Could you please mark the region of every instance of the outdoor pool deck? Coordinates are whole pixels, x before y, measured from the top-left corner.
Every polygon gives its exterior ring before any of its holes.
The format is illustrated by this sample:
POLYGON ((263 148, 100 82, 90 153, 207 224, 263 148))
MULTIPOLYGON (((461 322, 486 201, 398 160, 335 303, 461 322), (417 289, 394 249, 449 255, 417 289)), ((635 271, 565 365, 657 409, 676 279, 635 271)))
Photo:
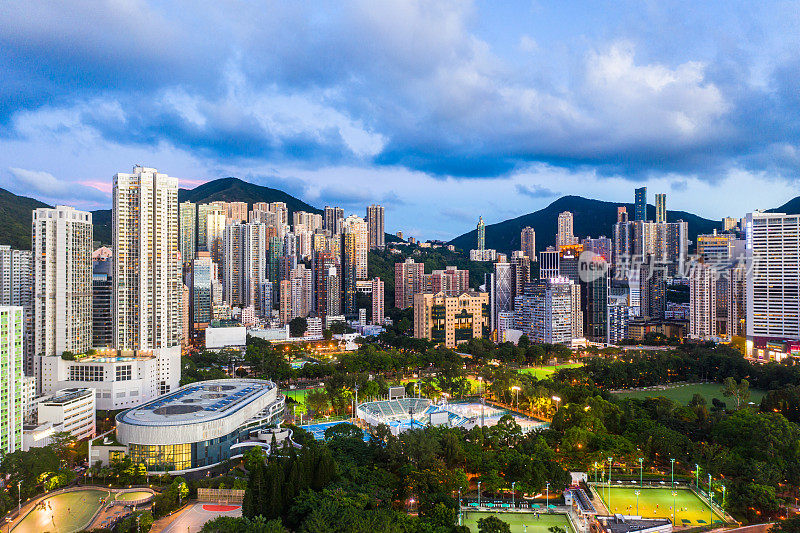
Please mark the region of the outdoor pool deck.
POLYGON ((109 495, 109 491, 94 489, 85 489, 57 494, 44 499, 24 516, 11 530, 16 533, 41 533, 45 531, 52 533, 72 533, 87 528, 95 514, 101 508, 101 500, 109 495))
MULTIPOLYGON (((599 495, 604 504, 612 514, 627 514, 640 515, 645 518, 662 518, 673 519, 673 492, 669 487, 663 488, 658 487, 654 488, 644 487, 638 497, 638 513, 636 487, 611 487, 610 502, 609 506, 609 488, 598 485, 592 485, 592 489, 599 495)), ((677 488, 674 495, 675 509, 675 521, 678 527, 687 526, 705 526, 710 524, 712 519, 712 512, 708 504, 689 489, 677 488)), ((724 523, 723 517, 715 510, 713 514, 714 523, 724 523)))
MULTIPOLYGON (((326 429, 341 424, 348 424, 353 425, 349 420, 341 420, 322 423, 312 424, 297 426, 311 433, 316 440, 324 440, 324 434, 326 429)), ((370 435, 366 432, 364 432, 364 442, 370 442, 370 435)))
POLYGON ((493 515, 509 524, 512 533, 547 533, 550 527, 557 526, 562 528, 569 533, 575 533, 566 515, 562 514, 552 514, 544 513, 538 514, 531 512, 524 513, 514 512, 463 511, 462 520, 462 524, 468 527, 472 533, 478 533, 478 520, 493 515))

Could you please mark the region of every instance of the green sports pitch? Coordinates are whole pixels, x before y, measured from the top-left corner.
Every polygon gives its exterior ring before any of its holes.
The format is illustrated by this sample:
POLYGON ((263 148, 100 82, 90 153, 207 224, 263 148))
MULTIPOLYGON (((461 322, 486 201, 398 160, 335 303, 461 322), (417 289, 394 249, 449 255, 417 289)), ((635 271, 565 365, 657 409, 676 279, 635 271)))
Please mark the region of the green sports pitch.
POLYGON ((43 532, 58 533, 71 533, 87 528, 95 513, 100 507, 100 499, 108 496, 108 492, 94 489, 87 489, 58 494, 45 499, 33 509, 11 530, 15 533, 39 533, 43 532))
POLYGON ((558 370, 569 368, 575 368, 582 367, 584 363, 564 363, 566 364, 529 367, 519 369, 519 373, 530 374, 540 380, 549 378, 552 375, 558 370))
POLYGON ((549 528, 555 526, 559 526, 569 533, 574 533, 565 514, 540 514, 538 519, 534 513, 524 513, 504 512, 498 513, 478 511, 465 511, 462 520, 463 525, 468 527, 472 533, 478 533, 478 520, 493 515, 505 522, 509 524, 512 533, 548 533, 549 528))
MULTIPOLYGON (((593 490, 599 494, 603 502, 612 514, 640 515, 646 518, 664 518, 673 519, 673 494, 669 488, 643 488, 638 498, 638 513, 637 504, 636 488, 611 487, 610 503, 609 501, 608 487, 592 486, 593 490)), ((676 489, 674 499, 676 511, 675 520, 678 526, 699 526, 711 524, 712 513, 708 505, 689 489, 676 489)), ((723 518, 716 511, 712 514, 714 522, 723 522, 723 518)))

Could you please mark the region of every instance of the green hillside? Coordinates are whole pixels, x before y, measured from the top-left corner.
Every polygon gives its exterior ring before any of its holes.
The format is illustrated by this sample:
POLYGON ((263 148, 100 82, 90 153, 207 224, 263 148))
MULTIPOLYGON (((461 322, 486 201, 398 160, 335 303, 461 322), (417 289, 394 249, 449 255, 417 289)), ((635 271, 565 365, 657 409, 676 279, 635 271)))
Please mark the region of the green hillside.
POLYGON ((16 195, 0 187, 0 244, 8 245, 16 249, 30 249, 31 239, 32 211, 37 208, 48 207, 48 205, 35 199, 16 195))
POLYGON ((282 202, 286 203, 290 215, 296 211, 303 211, 322 214, 322 210, 314 207, 280 190, 250 183, 234 177, 228 177, 211 181, 191 189, 179 189, 179 202, 208 203, 214 201, 230 201, 247 202, 249 207, 258 202, 282 202))
MULTIPOLYGON (((536 233, 536 246, 537 252, 555 244, 558 214, 564 211, 571 211, 574 215, 574 233, 581 238, 588 236, 597 237, 602 235, 611 238, 617 215, 617 207, 626 206, 630 216, 634 213, 633 204, 628 204, 602 201, 575 196, 566 196, 558 199, 545 208, 513 219, 486 226, 486 247, 496 249, 503 252, 509 252, 520 248, 520 232, 523 227, 530 226, 534 228, 536 233)), ((707 219, 682 211, 667 211, 667 221, 676 221, 680 219, 688 222, 690 240, 695 242, 697 234, 710 233, 715 229, 721 229, 721 222, 707 219)), ((477 239, 477 230, 473 230, 454 239, 450 243, 463 250, 468 250, 476 247, 477 239)), ((648 218, 652 220, 655 216, 655 207, 648 204, 648 218)))

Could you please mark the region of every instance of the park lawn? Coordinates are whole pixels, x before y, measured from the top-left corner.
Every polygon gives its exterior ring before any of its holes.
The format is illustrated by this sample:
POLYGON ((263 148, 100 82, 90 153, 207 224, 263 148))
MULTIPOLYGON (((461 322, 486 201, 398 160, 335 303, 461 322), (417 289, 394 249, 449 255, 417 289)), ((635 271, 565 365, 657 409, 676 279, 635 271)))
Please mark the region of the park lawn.
POLYGON ((479 519, 494 515, 498 518, 509 524, 512 533, 523 533, 525 530, 524 525, 527 525, 527 533, 548 533, 549 528, 555 526, 559 526, 569 533, 574 533, 566 516, 562 514, 550 514, 544 513, 540 514, 537 520, 535 513, 518 513, 504 512, 496 513, 480 511, 464 511, 463 521, 463 525, 468 527, 472 533, 478 533, 478 528, 477 523, 479 519))
MULTIPOLYGON (((710 406, 713 398, 717 398, 726 403, 729 408, 733 406, 733 399, 722 394, 722 385, 718 383, 702 383, 700 384, 680 385, 668 386, 662 390, 640 390, 622 391, 615 394, 625 398, 635 398, 642 399, 654 397, 665 397, 683 405, 687 405, 695 393, 701 394, 710 406)), ((766 393, 765 391, 751 389, 749 401, 754 403, 759 404, 766 393)))
POLYGON ((43 501, 49 503, 52 509, 42 509, 37 507, 25 516, 12 530, 16 533, 40 533, 46 531, 52 533, 71 533, 87 528, 91 519, 100 506, 100 499, 108 495, 108 491, 94 490, 81 490, 58 494, 43 501))
MULTIPOLYGON (((668 488, 643 488, 638 500, 639 512, 637 513, 637 499, 634 488, 611 487, 610 513, 632 514, 638 514, 646 518, 673 518, 673 498, 672 491, 668 488)), ((675 499, 676 514, 675 519, 678 525, 687 525, 696 526, 710 523, 711 513, 709 506, 690 490, 686 489, 677 489, 675 499)), ((605 505, 609 508, 608 489, 596 485, 592 488, 600 495, 605 505)), ((722 517, 714 511, 714 521, 723 521, 722 517)))
POLYGON ((519 369, 520 373, 530 374, 539 379, 545 379, 549 377, 558 370, 566 368, 575 368, 582 367, 583 363, 568 363, 557 365, 551 365, 535 367, 530 367, 519 369))

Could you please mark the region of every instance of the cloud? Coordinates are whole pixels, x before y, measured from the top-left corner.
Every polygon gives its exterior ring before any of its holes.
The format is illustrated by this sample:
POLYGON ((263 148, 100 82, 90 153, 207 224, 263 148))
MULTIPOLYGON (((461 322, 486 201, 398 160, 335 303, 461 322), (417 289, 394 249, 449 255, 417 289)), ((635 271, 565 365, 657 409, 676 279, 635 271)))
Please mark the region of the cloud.
POLYGON ((57 178, 48 172, 40 171, 34 171, 13 167, 8 169, 11 175, 11 182, 17 190, 22 190, 28 194, 32 193, 50 199, 58 199, 106 202, 111 198, 109 194, 94 187, 83 185, 57 178))
POLYGON ((534 198, 546 198, 558 195, 559 193, 553 191, 546 187, 534 183, 532 186, 528 186, 521 184, 516 184, 515 187, 517 193, 534 198))
POLYGON ((676 191, 686 191, 688 188, 688 184, 687 180, 683 179, 679 180, 673 181, 670 182, 670 186, 671 190, 676 191))

